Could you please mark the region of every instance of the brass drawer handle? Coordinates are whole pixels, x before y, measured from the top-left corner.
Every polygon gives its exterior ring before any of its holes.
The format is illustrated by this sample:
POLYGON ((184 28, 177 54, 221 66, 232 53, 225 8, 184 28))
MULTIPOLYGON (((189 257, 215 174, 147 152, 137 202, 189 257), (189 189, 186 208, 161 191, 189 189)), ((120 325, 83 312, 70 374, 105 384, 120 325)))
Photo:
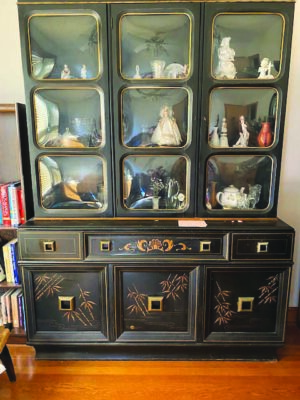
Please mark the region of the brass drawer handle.
POLYGON ((269 242, 258 242, 257 245, 257 253, 266 253, 268 252, 268 248, 269 242))
POLYGON ((211 241, 200 241, 200 252, 210 252, 211 250, 211 241))
POLYGON ((237 307, 237 311, 240 312, 252 312, 253 310, 254 297, 238 297, 237 307))
POLYGON ((107 252, 111 251, 111 241, 109 240, 101 240, 99 244, 100 251, 103 252, 107 252))
POLYGON ((43 247, 43 251, 46 252, 55 252, 56 248, 56 242, 54 241, 43 241, 42 243, 43 247))
POLYGON ((149 296, 148 299, 148 311, 151 312, 159 312, 163 311, 163 296, 149 296))
POLYGON ((74 296, 58 296, 58 306, 60 311, 74 311, 75 309, 75 300, 74 296))

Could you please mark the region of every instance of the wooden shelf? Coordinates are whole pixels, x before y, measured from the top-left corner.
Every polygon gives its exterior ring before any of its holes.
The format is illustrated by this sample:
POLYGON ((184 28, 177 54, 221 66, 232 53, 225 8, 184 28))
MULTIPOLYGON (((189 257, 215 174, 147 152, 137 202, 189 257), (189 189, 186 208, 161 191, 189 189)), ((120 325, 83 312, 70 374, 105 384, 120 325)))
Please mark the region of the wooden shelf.
POLYGON ((0 283, 0 288, 6 289, 13 288, 18 288, 23 286, 20 284, 10 283, 9 281, 9 283, 5 281, 1 282, 0 283))

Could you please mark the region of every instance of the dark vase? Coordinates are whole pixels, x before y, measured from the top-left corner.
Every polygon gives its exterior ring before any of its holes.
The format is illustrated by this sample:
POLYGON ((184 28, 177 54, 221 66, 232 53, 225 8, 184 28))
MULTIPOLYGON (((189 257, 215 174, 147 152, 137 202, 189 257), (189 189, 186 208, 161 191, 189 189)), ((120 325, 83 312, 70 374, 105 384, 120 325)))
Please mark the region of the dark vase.
POLYGON ((271 144, 273 140, 273 135, 271 130, 271 126, 270 122, 263 122, 262 125, 261 129, 257 137, 257 142, 259 147, 269 147, 271 144))

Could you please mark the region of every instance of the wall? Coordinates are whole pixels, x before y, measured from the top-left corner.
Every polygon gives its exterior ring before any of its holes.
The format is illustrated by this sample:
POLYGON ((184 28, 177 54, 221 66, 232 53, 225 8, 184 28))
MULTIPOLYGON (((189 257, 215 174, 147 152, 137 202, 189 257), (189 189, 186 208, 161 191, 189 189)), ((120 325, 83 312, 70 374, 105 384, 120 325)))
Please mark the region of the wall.
MULTIPOLYGON (((299 160, 300 138, 299 128, 300 124, 299 99, 300 85, 300 0, 296 3, 290 77, 290 84, 288 96, 284 146, 279 201, 278 216, 296 228, 297 233, 296 237, 295 258, 295 265, 292 277, 292 284, 290 302, 290 306, 298 306, 298 300, 300 281, 299 277, 300 271, 300 247, 299 243, 300 221, 300 164, 299 160)), ((1 0, 0 27, 0 46, 1 52, 0 75, 0 103, 5 103, 24 102, 24 94, 20 50, 17 8, 14 0, 1 0)))

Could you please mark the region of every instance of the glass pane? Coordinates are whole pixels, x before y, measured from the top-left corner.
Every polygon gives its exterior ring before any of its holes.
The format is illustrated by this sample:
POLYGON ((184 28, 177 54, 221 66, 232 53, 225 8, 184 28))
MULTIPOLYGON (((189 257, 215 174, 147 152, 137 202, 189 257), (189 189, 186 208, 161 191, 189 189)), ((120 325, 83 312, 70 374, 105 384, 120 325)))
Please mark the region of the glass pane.
POLYGON ((277 14, 257 13, 241 14, 235 13, 229 14, 218 14, 214 20, 213 29, 212 75, 218 79, 273 79, 277 77, 280 71, 281 64, 284 21, 282 15, 277 14))
POLYGON ((33 78, 38 80, 49 79, 94 79, 99 76, 100 72, 100 47, 99 41, 100 23, 98 16, 92 13, 78 14, 66 14, 40 15, 33 15, 29 20, 29 40, 31 64, 31 73, 33 78))
POLYGON ((135 88, 125 89, 122 94, 122 140, 124 145, 128 147, 182 147, 191 141, 191 93, 185 88, 144 88, 135 88))
POLYGON ((237 148, 258 147, 269 147, 274 143, 276 130, 275 126, 278 103, 278 94, 275 89, 267 88, 223 88, 213 90, 210 97, 209 130, 208 140, 211 147, 216 148, 220 147, 224 148, 229 147, 237 148))
POLYGON ((105 143, 104 95, 101 90, 85 88, 87 89, 40 89, 36 90, 33 97, 34 103, 34 110, 37 144, 41 147, 49 148, 54 147, 75 148, 98 147, 103 147, 105 143))
POLYGON ((185 79, 191 74, 191 20, 188 14, 172 13, 136 13, 123 15, 120 21, 120 45, 121 75, 126 79, 185 79))
POLYGON ((96 156, 75 156, 43 156, 39 158, 38 162, 41 202, 43 207, 47 209, 83 209, 104 211, 107 206, 107 177, 105 161, 101 158, 96 156))
POLYGON ((239 210, 243 211, 248 210, 263 210, 268 207, 271 197, 272 184, 274 169, 274 163, 272 158, 268 156, 231 156, 222 155, 210 157, 207 163, 207 168, 206 205, 207 209, 220 210, 239 210))
POLYGON ((123 194, 124 204, 127 208, 134 209, 152 209, 165 211, 170 210, 182 211, 188 206, 190 181, 189 163, 185 157, 176 155, 172 156, 168 155, 162 156, 129 156, 125 158, 123 169, 123 194))

